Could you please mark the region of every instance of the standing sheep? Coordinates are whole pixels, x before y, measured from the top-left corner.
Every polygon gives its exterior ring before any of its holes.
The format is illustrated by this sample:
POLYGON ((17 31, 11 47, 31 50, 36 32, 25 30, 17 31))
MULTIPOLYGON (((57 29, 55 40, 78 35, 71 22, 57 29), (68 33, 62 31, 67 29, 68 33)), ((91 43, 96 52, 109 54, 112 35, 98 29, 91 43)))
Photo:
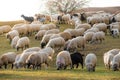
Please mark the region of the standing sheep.
POLYGON ((28 37, 24 37, 20 38, 17 42, 16 47, 17 51, 18 51, 20 47, 23 51, 24 47, 25 49, 28 48, 29 48, 30 41, 28 37))
POLYGON ((15 36, 12 40, 11 45, 12 48, 15 48, 18 40, 19 40, 19 36, 15 36))
POLYGON ((86 68, 89 72, 94 71, 95 71, 96 64, 97 62, 97 58, 95 54, 93 53, 89 53, 85 58, 85 64, 86 68))
POLYGON ((63 68, 66 69, 69 64, 72 70, 72 64, 70 54, 68 51, 62 51, 60 52, 59 52, 57 56, 56 61, 57 70, 59 70, 63 68))
POLYGON ((8 53, 3 53, 5 54, 1 55, 0 60, 0 66, 1 68, 4 64, 5 68, 6 69, 7 69, 7 65, 10 64, 12 64, 12 67, 11 67, 13 70, 13 64, 15 60, 17 54, 14 52, 6 52, 8 53))

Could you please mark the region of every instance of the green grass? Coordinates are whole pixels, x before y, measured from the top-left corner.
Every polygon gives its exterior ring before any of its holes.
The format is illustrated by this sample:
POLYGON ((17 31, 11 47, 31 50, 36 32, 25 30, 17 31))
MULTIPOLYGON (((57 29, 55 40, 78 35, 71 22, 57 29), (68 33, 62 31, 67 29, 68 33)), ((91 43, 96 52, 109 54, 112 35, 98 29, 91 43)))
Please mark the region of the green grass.
MULTIPOLYGON (((119 71, 113 72, 115 71, 105 69, 103 62, 103 54, 107 51, 114 48, 120 48, 120 39, 118 38, 113 39, 111 36, 107 35, 106 36, 105 42, 104 40, 102 44, 97 44, 95 45, 91 44, 87 44, 85 50, 83 51, 81 50, 80 52, 85 54, 85 56, 90 52, 96 53, 98 61, 97 62, 96 71, 94 72, 87 72, 85 66, 82 70, 80 65, 78 69, 74 69, 70 70, 68 66, 67 70, 59 70, 61 71, 56 70, 56 67, 55 62, 56 56, 54 56, 53 62, 50 62, 50 65, 47 70, 44 67, 44 65, 42 65, 42 70, 37 70, 27 69, 21 68, 23 69, 15 69, 11 70, 9 66, 9 68, 5 70, 6 69, 0 69, 0 80, 120 80, 120 73, 119 71)), ((6 52, 13 51, 15 51, 16 53, 16 50, 11 48, 11 47, 8 40, 6 39, 5 34, 1 35, 0 36, 0 55, 6 52)), ((34 34, 30 37, 30 47, 36 46, 40 46, 40 41, 35 40, 34 38, 34 34)), ((67 25, 59 25, 61 26, 60 29, 62 31, 66 28, 73 28, 73 26, 67 25)), ((19 51, 18 53, 20 53, 23 51, 19 51)), ((14 24, 12 23, 11 23, 12 25, 14 24)), ((0 25, 2 25, 1 23, 0 25)), ((56 52, 55 54, 57 54, 56 52)))

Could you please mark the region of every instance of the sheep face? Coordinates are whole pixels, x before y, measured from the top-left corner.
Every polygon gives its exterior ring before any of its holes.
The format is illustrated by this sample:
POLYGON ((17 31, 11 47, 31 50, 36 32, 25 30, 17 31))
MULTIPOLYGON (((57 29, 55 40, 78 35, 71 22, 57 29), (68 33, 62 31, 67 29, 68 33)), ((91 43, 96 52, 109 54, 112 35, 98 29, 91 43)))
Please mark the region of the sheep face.
POLYGON ((95 70, 95 69, 92 64, 87 64, 89 65, 86 65, 87 70, 90 72, 96 71, 95 70))
POLYGON ((118 71, 119 70, 118 67, 119 67, 118 64, 113 64, 112 67, 113 72, 114 71, 118 71))
POLYGON ((45 48, 43 47, 47 44, 42 42, 41 44, 41 48, 45 48))
POLYGON ((57 62, 57 70, 59 70, 63 68, 64 64, 60 62, 57 62))

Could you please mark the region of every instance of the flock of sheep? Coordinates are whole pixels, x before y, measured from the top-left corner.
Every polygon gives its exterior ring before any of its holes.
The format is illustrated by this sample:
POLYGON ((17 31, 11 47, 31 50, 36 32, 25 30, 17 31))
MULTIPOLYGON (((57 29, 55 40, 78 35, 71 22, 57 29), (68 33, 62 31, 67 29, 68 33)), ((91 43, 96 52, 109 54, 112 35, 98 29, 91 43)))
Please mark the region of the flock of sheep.
MULTIPOLYGON (((66 69, 69 64, 71 69, 75 67, 74 66, 75 64, 77 69, 80 63, 83 69, 83 65, 85 62, 86 69, 91 72, 91 71, 95 71, 95 69, 97 62, 97 57, 94 53, 90 53, 85 56, 85 60, 83 60, 83 54, 80 53, 80 50, 85 50, 87 44, 95 44, 102 43, 105 39, 106 35, 110 35, 114 38, 119 38, 120 24, 120 13, 116 14, 117 15, 104 12, 98 12, 94 13, 84 13, 85 15, 79 13, 69 14, 56 14, 48 17, 48 15, 47 14, 46 21, 51 21, 51 23, 44 23, 44 24, 39 21, 38 22, 38 17, 44 16, 40 14, 36 14, 36 19, 35 19, 28 24, 26 23, 16 24, 12 27, 8 25, 2 26, 0 28, 0 35, 6 33, 6 37, 9 41, 11 45, 11 49, 12 47, 18 51, 21 49, 23 51, 20 55, 15 52, 9 52, 5 53, 0 56, 0 67, 5 66, 6 69, 9 63, 12 64, 12 67, 19 68, 23 67, 26 68, 41 69, 41 66, 43 63, 46 64, 46 69, 49 65, 49 61, 53 61, 53 56, 55 56, 55 53, 58 53, 56 57, 56 64, 57 70, 64 69, 66 69), (29 36, 31 36, 34 35, 35 40, 40 40, 40 47, 30 47, 29 49, 30 44, 31 40, 30 42, 29 36), (60 26, 56 25, 57 24, 66 24, 73 25, 75 29, 69 28, 68 28, 63 31, 59 30, 60 26), (84 20, 84 22, 81 20, 86 19, 86 23, 84 20)), ((120 60, 120 49, 112 49, 104 54, 103 57, 104 62, 105 66, 106 67, 115 71, 119 70, 120 60)), ((26 20, 30 18, 28 16, 26 20)), ((24 17, 23 14, 22 17, 24 17)))

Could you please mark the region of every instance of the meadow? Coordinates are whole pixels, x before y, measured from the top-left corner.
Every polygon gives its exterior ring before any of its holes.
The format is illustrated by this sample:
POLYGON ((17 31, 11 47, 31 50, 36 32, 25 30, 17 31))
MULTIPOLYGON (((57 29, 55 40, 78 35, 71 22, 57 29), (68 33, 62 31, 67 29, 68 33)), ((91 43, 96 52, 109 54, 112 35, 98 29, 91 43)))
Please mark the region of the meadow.
MULTIPOLYGON (((94 72, 87 72, 87 71, 84 65, 84 69, 81 69, 81 64, 78 69, 73 69, 71 70, 69 66, 67 69, 68 70, 56 70, 56 67, 55 62, 57 53, 56 52, 52 62, 48 63, 50 64, 47 70, 44 67, 44 65, 42 65, 42 69, 40 70, 24 69, 25 68, 19 69, 10 69, 10 67, 7 68, 9 69, 0 69, 0 80, 120 80, 120 71, 115 71, 109 70, 104 67, 103 58, 103 54, 109 50, 116 48, 120 48, 120 38, 114 38, 107 34, 105 40, 100 44, 87 44, 85 50, 81 50, 79 51, 85 55, 84 57, 84 59, 86 55, 91 52, 95 53, 97 56, 97 62, 96 71, 94 72)), ((23 51, 20 51, 18 52, 14 49, 12 49, 10 45, 8 40, 6 39, 5 34, 1 35, 0 36, 0 55, 6 52, 13 51, 17 52, 17 53, 21 53, 23 51)), ((34 35, 36 34, 34 34, 28 38, 30 38, 30 47, 39 46, 40 46, 40 41, 34 39, 34 35)), ((20 22, 12 22, 0 22, 0 25, 4 25, 7 24, 12 26, 17 23, 19 23, 20 22)), ((74 28, 73 26, 67 25, 60 25, 60 30, 62 31, 67 28, 74 28)))

